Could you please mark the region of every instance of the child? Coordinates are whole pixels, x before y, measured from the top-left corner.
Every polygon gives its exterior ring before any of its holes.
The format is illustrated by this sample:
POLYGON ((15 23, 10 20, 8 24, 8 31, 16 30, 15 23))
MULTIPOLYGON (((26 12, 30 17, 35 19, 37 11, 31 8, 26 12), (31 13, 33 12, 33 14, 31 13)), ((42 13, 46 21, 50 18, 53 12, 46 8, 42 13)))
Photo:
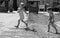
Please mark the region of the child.
POLYGON ((55 19, 54 21, 54 15, 52 11, 52 10, 49 9, 48 14, 49 12, 49 21, 48 28, 48 32, 50 32, 50 24, 56 31, 56 35, 58 32, 58 31, 55 25, 54 24, 55 19))
POLYGON ((18 12, 20 16, 20 19, 18 21, 17 27, 16 25, 15 27, 19 28, 20 21, 21 21, 26 24, 26 28, 23 28, 28 31, 28 30, 32 31, 36 31, 33 29, 31 30, 28 26, 27 19, 28 21, 29 12, 28 14, 22 6, 21 4, 18 9, 18 12), (26 17, 26 15, 27 15, 27 16, 26 17))
POLYGON ((23 3, 22 2, 18 8, 18 11, 20 18, 18 21, 17 27, 16 25, 15 27, 19 28, 20 21, 24 22, 26 25, 27 27, 28 25, 26 21, 27 20, 23 20, 26 19, 24 17, 26 12, 24 8, 22 7, 23 3))

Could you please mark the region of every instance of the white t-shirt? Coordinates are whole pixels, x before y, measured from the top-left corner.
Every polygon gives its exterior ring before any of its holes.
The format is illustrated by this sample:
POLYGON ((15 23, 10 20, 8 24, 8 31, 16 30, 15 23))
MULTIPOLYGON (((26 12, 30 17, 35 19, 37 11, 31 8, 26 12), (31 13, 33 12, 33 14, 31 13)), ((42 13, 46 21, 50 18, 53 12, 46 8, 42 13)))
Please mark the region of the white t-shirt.
POLYGON ((19 7, 18 9, 19 15, 21 20, 25 21, 29 19, 28 18, 29 15, 25 13, 25 11, 19 7), (21 10, 20 11, 20 9, 21 9, 21 10))
POLYGON ((28 20, 29 14, 26 14, 23 10, 24 18, 23 20, 25 21, 28 20))

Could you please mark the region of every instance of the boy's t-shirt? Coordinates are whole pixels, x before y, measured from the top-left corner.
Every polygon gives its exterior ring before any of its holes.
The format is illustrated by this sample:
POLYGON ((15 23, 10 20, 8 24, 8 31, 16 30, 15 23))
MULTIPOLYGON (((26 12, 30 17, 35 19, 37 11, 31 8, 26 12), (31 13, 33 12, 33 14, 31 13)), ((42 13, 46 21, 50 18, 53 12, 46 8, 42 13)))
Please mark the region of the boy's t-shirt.
POLYGON ((51 16, 49 18, 50 22, 54 22, 54 16, 53 11, 51 14, 51 11, 49 16, 51 16))
POLYGON ((21 20, 25 19, 24 18, 23 10, 21 10, 20 14, 19 12, 20 20, 21 20))
POLYGON ((24 18, 23 9, 20 9, 19 7, 18 11, 20 19, 21 20, 25 19, 24 18))
POLYGON ((18 10, 20 11, 18 12, 20 17, 20 20, 24 20, 24 21, 28 19, 28 18, 27 14, 26 14, 24 9, 20 9, 22 10, 18 10))

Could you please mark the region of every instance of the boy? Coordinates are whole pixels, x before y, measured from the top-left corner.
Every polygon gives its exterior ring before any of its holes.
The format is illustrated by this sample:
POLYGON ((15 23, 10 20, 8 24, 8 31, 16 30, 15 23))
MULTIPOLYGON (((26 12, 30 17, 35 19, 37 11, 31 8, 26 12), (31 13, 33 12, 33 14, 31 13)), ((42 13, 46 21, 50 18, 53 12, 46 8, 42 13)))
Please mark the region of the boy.
POLYGON ((23 5, 20 5, 18 9, 18 12, 20 16, 20 20, 19 18, 17 26, 14 27, 19 28, 20 21, 21 21, 26 24, 26 28, 23 28, 28 31, 28 30, 36 32, 35 31, 35 29, 32 29, 32 30, 28 27, 28 23, 27 22, 28 18, 29 14, 30 13, 26 13, 25 9, 21 6, 23 5), (27 15, 28 15, 27 17, 26 15, 27 15))
POLYGON ((56 35, 58 32, 58 31, 54 23, 55 19, 54 21, 54 15, 52 10, 50 8, 48 12, 49 14, 49 21, 48 28, 48 32, 50 32, 50 24, 56 31, 56 35))
POLYGON ((18 11, 20 18, 18 21, 17 27, 16 25, 15 27, 19 28, 20 21, 24 22, 26 24, 26 26, 28 26, 27 22, 25 22, 27 20, 24 20, 24 16, 26 12, 24 8, 22 7, 23 3, 22 2, 18 8, 18 11))

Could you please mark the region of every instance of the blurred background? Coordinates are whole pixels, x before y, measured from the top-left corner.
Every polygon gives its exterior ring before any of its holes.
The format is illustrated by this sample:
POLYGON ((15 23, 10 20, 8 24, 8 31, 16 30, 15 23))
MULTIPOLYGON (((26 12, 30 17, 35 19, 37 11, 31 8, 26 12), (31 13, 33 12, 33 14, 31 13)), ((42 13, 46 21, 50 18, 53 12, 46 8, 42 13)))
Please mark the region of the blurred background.
POLYGON ((24 7, 26 11, 27 10, 31 12, 33 10, 34 13, 35 11, 37 13, 39 11, 48 11, 48 9, 50 9, 55 12, 60 12, 60 0, 0 0, 0 7, 1 11, 0 9, 1 12, 3 8, 7 13, 8 10, 12 11, 10 10, 14 11, 13 10, 17 11, 17 7, 18 8, 20 3, 23 2, 24 3, 24 7), (34 10, 33 9, 35 9, 37 10, 34 10), (32 8, 33 8, 32 10, 31 8, 32 8), (6 9, 5 10, 5 8, 6 8, 6 9))

